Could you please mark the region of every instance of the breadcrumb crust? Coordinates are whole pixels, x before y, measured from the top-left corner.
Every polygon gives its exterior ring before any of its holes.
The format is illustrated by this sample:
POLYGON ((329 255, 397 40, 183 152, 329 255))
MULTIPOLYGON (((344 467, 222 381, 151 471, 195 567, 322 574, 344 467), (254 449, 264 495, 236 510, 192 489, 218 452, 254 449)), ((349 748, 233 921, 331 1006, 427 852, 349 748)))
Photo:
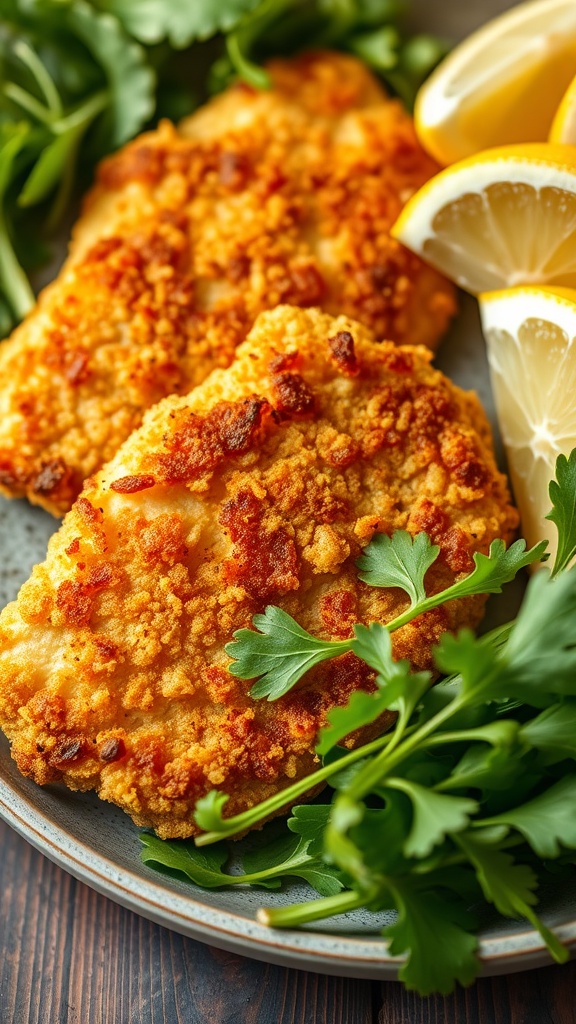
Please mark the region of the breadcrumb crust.
MULTIPOLYGON (((196 799, 215 786, 231 794, 226 813, 237 814, 313 770, 315 737, 331 707, 345 703, 353 689, 373 687, 371 671, 351 653, 313 669, 293 691, 274 703, 250 699, 249 684, 228 674, 224 644, 269 603, 278 604, 315 635, 335 639, 349 636, 354 622, 388 621, 406 607, 407 599, 398 589, 373 589, 358 580, 353 563, 375 532, 426 529, 442 553, 426 577, 429 593, 449 584, 471 568, 473 551, 486 551, 494 537, 509 539, 518 522, 504 479, 495 466, 488 425, 476 396, 462 392, 431 365, 428 349, 376 344, 367 329, 344 317, 333 318, 320 311, 283 307, 261 315, 230 368, 216 371, 187 397, 169 397, 147 413, 142 426, 86 487, 50 543, 48 555, 0 618, 0 721, 20 770, 42 784, 61 780, 72 789, 92 789, 165 837, 186 837, 197 831, 191 818, 196 799)), ((423 616, 394 634, 394 655, 409 658, 417 669, 430 666, 431 649, 444 631, 478 624, 485 598, 458 600, 423 616)))
POLYGON ((259 312, 284 302, 359 318, 381 338, 434 345, 455 310, 452 285, 389 237, 389 230, 406 199, 438 169, 417 143, 411 121, 398 102, 389 100, 360 62, 344 55, 321 53, 270 64, 275 89, 264 93, 239 85, 217 98, 177 128, 166 121, 103 162, 74 233, 68 260, 57 279, 41 296, 37 307, 0 349, 0 493, 26 497, 59 516, 69 508, 85 478, 110 459, 150 406, 171 393, 183 394, 202 381, 214 367, 227 367, 259 312))

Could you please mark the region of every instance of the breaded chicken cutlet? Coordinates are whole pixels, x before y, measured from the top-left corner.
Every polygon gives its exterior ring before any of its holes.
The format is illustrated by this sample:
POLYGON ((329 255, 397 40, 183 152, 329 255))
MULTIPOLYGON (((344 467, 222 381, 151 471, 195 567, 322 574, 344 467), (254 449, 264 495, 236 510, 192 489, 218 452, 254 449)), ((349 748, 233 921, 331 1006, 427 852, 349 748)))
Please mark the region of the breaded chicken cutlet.
POLYGON ((434 345, 455 310, 452 285, 389 237, 390 228, 407 198, 435 172, 436 166, 418 145, 410 119, 398 101, 390 101, 361 63, 347 56, 323 53, 270 64, 274 88, 262 93, 242 85, 232 88, 176 128, 166 122, 103 163, 73 235, 69 258, 55 283, 43 292, 36 309, 0 348, 0 491, 9 496, 25 496, 58 516, 69 508, 84 480, 112 456, 142 418, 145 410, 169 393, 185 394, 215 367, 226 367, 260 311, 284 303, 320 307, 360 319, 380 338, 434 345))
MULTIPOLYGON (((313 770, 315 737, 331 706, 344 704, 356 688, 373 689, 372 671, 351 653, 311 670, 291 692, 273 703, 249 697, 250 684, 230 675, 224 645, 268 604, 278 604, 314 635, 335 640, 350 636, 354 622, 388 621, 407 607, 407 596, 397 589, 374 589, 359 581, 354 561, 376 532, 427 531, 442 553, 427 575, 428 593, 446 586, 473 568, 472 552, 486 551, 494 537, 509 538, 518 521, 504 479, 495 466, 488 425, 476 396, 463 392, 432 367, 428 349, 378 344, 360 324, 312 310, 283 307, 261 315, 230 368, 216 371, 186 397, 169 397, 147 413, 142 426, 85 488, 49 545, 48 555, 0 618, 0 721, 20 770, 41 784, 60 780, 73 789, 92 789, 165 837, 185 837, 197 832, 192 816, 196 800, 214 786, 231 794, 226 813, 237 814, 313 770)), ((485 598, 475 597, 447 603, 394 633, 394 653, 421 668, 431 665, 431 649, 443 632, 479 623, 485 598)))

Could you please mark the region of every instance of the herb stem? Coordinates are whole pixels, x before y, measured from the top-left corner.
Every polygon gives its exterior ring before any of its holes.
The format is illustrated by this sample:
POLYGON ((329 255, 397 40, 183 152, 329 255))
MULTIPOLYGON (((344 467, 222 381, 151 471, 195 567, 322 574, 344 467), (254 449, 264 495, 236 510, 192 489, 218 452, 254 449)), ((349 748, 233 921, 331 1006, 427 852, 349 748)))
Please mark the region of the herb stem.
POLYGON ((101 90, 95 94, 65 117, 62 118, 52 124, 51 128, 55 135, 60 135, 84 127, 95 117, 106 108, 110 99, 109 94, 107 90, 101 90))
POLYGON ((194 838, 195 846, 210 845, 250 828, 274 814, 292 805, 293 801, 321 783, 328 780, 331 776, 386 746, 391 740, 393 734, 387 733, 373 741, 358 748, 341 758, 321 768, 252 808, 224 821, 222 829, 209 831, 194 838))
POLYGON ((60 96, 51 76, 34 50, 24 40, 20 39, 14 43, 13 52, 28 68, 44 96, 50 112, 56 117, 60 117, 63 112, 60 96))
POLYGON ((347 890, 332 896, 280 908, 261 908, 257 911, 256 918, 259 923, 272 927, 289 928, 357 909, 365 905, 367 895, 358 893, 353 890, 347 890))
POLYGON ((0 280, 2 284, 2 289, 7 297, 13 312, 19 321, 23 319, 34 306, 35 298, 27 277, 17 258, 9 238, 3 211, 0 207, 0 280))
POLYGON ((24 89, 15 83, 9 82, 3 86, 4 95, 22 109, 26 111, 43 124, 47 126, 50 124, 52 117, 51 111, 24 89))

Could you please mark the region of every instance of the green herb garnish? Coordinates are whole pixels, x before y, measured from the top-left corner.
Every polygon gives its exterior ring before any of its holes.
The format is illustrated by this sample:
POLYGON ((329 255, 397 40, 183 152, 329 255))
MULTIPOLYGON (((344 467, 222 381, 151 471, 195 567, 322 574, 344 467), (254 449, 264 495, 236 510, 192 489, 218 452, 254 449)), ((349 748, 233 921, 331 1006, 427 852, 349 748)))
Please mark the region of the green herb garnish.
POLYGON ((0 338, 31 310, 35 297, 28 276, 51 255, 37 240, 52 238, 78 189, 87 185, 96 161, 163 115, 177 119, 192 112, 195 104, 239 77, 257 88, 269 88, 270 79, 261 61, 311 47, 329 47, 356 53, 410 104, 421 80, 443 54, 443 45, 428 37, 406 37, 397 29, 402 6, 391 0, 242 0, 3 0, 0 18, 0 338))
MULTIPOLYGON (((397 587, 405 591, 411 600, 409 608, 383 627, 373 623, 369 630, 360 625, 354 626, 354 637, 343 641, 322 641, 310 635, 287 613, 275 606, 268 606, 263 615, 255 615, 253 619, 254 630, 242 629, 235 632, 233 641, 226 645, 225 651, 234 659, 229 672, 241 679, 258 679, 250 691, 251 697, 275 700, 287 693, 313 666, 348 651, 354 652, 379 672, 383 671, 381 663, 383 638, 421 614, 437 607, 449 600, 480 594, 500 592, 504 584, 511 581, 520 569, 542 557, 546 547, 545 541, 527 551, 524 540, 518 540, 507 549, 501 540, 493 540, 488 557, 478 552, 474 556, 475 568, 468 576, 435 595, 427 596, 424 587, 424 575, 438 557, 440 548, 432 544, 424 532, 413 537, 405 531, 398 531, 391 538, 381 534, 373 538, 358 561, 360 579, 375 587, 397 587)), ((394 671, 388 650, 389 671, 394 671)))
MULTIPOLYGON (((419 993, 450 992, 456 983, 469 984, 479 974, 477 920, 470 908, 490 904, 502 915, 531 922, 558 963, 568 959, 568 952, 537 914, 538 889, 555 862, 571 866, 576 858, 576 571, 566 569, 576 550, 576 454, 560 459, 550 492, 554 507, 551 516, 559 530, 559 554, 552 573, 545 568, 531 579, 517 620, 479 639, 466 629, 457 636, 445 635, 435 652, 436 666, 449 676, 432 687, 429 673, 412 673, 408 664, 391 659, 390 625, 357 626, 348 647, 376 670, 376 693, 354 693, 346 707, 332 710, 315 748, 325 761, 320 769, 271 798, 233 817, 225 818, 226 796, 214 791, 197 804, 196 821, 206 832, 194 841, 198 855, 213 843, 255 827, 323 781, 332 786, 332 802, 299 807, 293 813, 306 824, 299 834, 314 839, 304 853, 314 857, 314 872, 333 871, 331 891, 296 906, 260 909, 259 920, 275 927, 293 927, 357 908, 397 910, 397 921, 383 930, 392 954, 405 957, 399 977, 419 993), (351 731, 374 722, 387 710, 398 712, 393 729, 352 752, 339 744, 351 731)), ((360 572, 371 585, 395 585, 405 590, 411 606, 398 618, 419 613, 431 598, 425 591, 425 575, 437 554, 422 534, 412 542, 402 535, 389 539, 376 538, 360 560, 360 572)), ((272 646, 275 634, 241 631, 230 651, 240 653, 245 672, 258 663, 257 646, 267 640, 266 687, 273 693, 309 667, 304 657, 321 657, 321 643, 283 620, 277 649, 272 646), (281 654, 288 637, 290 650, 281 654)), ((500 588, 518 569, 543 554, 544 544, 527 553, 521 541, 507 550, 497 541, 487 556, 478 556, 472 574, 432 599, 437 601, 500 588)), ((288 848, 284 859, 270 868, 289 876, 295 848, 288 848)), ((278 609, 267 609, 266 626, 273 621, 278 609)), ((163 863, 161 850, 174 844, 159 844, 156 859, 163 863)))

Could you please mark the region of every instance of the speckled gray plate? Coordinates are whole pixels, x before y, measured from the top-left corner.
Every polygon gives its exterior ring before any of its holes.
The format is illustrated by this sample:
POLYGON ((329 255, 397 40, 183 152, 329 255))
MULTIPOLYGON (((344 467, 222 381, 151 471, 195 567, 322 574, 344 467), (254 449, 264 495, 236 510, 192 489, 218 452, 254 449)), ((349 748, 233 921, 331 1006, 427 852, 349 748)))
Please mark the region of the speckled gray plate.
MULTIPOLYGON (((0 738, 0 816, 50 859, 103 894, 150 919, 196 939, 266 961, 321 972, 365 978, 395 978, 399 960, 390 956, 379 932, 387 916, 356 912, 300 931, 272 931, 255 923, 255 911, 260 904, 280 905, 306 899, 310 891, 295 883, 282 892, 261 893, 250 891, 208 892, 160 875, 141 864, 138 832, 126 815, 92 795, 73 794, 58 786, 41 789, 20 776, 11 760, 7 742, 0 738)), ((0 601, 12 600, 34 563, 44 558, 46 543, 55 526, 54 519, 22 502, 10 503, 0 500, 0 601)), ((464 387, 477 389, 489 412, 493 410, 475 303, 465 299, 460 316, 442 350, 439 365, 464 387)), ((539 966, 551 962, 538 934, 521 923, 487 920, 481 935, 480 954, 486 974, 497 974, 539 966)), ((461 2, 419 0, 413 4, 417 25, 454 37, 461 36, 508 5, 505 0, 485 0, 471 9, 461 2)), ((576 883, 573 888, 543 893, 543 917, 564 943, 576 949, 576 883)), ((514 615, 519 597, 518 591, 509 592, 501 601, 490 606, 491 622, 514 615)))

